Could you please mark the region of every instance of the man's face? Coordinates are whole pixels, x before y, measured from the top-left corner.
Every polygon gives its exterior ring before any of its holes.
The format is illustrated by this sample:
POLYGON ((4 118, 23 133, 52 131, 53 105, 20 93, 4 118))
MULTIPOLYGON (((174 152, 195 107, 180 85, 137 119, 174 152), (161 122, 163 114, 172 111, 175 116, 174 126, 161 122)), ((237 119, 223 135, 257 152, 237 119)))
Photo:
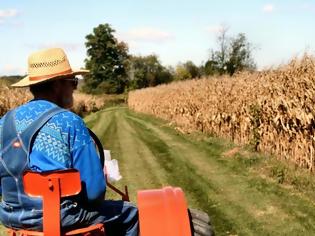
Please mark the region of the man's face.
POLYGON ((71 108, 73 105, 73 91, 77 88, 78 80, 73 76, 68 76, 70 77, 66 77, 56 80, 56 85, 58 100, 58 105, 64 108, 71 108))

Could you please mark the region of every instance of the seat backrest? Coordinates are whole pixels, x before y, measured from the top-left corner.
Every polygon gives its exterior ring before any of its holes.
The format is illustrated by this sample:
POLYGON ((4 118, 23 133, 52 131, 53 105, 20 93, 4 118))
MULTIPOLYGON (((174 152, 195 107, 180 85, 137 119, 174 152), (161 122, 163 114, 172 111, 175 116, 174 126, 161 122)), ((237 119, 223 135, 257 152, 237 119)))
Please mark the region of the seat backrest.
POLYGON ((68 169, 66 170, 57 171, 49 172, 36 172, 26 171, 23 176, 23 180, 24 188, 25 193, 33 197, 42 197, 43 201, 43 231, 45 236, 60 236, 60 198, 77 194, 81 191, 80 175, 78 171, 74 169, 68 169))

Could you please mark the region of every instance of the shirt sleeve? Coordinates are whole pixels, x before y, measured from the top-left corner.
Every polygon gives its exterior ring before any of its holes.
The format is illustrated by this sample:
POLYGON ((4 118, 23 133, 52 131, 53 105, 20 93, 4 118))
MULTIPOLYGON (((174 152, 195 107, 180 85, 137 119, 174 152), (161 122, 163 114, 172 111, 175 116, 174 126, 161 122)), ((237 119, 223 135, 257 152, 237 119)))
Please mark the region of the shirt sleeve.
POLYGON ((70 130, 70 151, 72 158, 73 167, 79 171, 82 185, 82 196, 88 200, 86 201, 92 201, 103 200, 106 189, 106 184, 104 175, 100 159, 94 143, 83 121, 80 117, 76 116, 72 123, 70 130))
MULTIPOLYGON (((2 150, 2 126, 3 120, 4 119, 0 118, 0 153, 2 150)), ((2 196, 2 192, 1 181, 1 177, 0 179, 0 196, 2 196)))
POLYGON ((3 122, 3 118, 0 118, 0 151, 2 148, 2 131, 3 133, 2 128, 3 122))
POLYGON ((104 175, 98 155, 93 141, 92 141, 87 144, 79 148, 74 150, 72 154, 73 158, 73 167, 79 171, 82 185, 82 189, 83 197, 85 194, 88 201, 95 201, 100 199, 104 199, 104 196, 106 188, 106 184, 104 175))

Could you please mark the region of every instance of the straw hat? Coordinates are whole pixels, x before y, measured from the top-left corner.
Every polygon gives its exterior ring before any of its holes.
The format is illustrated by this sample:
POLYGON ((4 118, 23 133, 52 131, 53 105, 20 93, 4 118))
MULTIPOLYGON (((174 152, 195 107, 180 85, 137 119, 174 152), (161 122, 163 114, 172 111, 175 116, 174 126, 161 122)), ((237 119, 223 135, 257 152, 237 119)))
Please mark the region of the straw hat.
POLYGON ((25 87, 40 83, 45 82, 52 79, 57 79, 65 76, 85 74, 89 72, 88 70, 72 70, 69 63, 68 59, 64 51, 60 48, 52 48, 36 52, 30 55, 28 59, 28 76, 16 83, 10 86, 17 87, 25 87))

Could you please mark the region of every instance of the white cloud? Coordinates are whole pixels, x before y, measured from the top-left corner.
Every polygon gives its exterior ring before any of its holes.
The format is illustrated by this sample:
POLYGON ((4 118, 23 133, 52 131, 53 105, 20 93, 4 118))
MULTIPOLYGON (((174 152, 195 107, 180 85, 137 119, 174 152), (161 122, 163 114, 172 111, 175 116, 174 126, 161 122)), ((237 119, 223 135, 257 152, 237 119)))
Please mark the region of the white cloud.
POLYGON ((134 41, 130 41, 129 43, 128 41, 128 48, 133 51, 137 51, 137 50, 141 49, 141 44, 138 42, 134 41))
POLYGON ((301 5, 301 9, 303 10, 315 12, 315 4, 307 3, 305 3, 301 5))
POLYGON ((24 74, 26 73, 25 68, 19 67, 9 64, 5 64, 2 68, 1 70, 1 74, 6 75, 19 75, 24 74))
POLYGON ((168 41, 174 38, 174 37, 171 33, 154 28, 148 27, 141 27, 143 28, 138 28, 132 29, 125 33, 119 35, 125 42, 125 40, 129 43, 133 41, 142 41, 154 43, 159 43, 168 41))
POLYGON ((262 11, 268 13, 270 13, 274 11, 275 10, 275 6, 272 4, 267 4, 263 6, 262 11))
POLYGON ((79 49, 79 48, 84 45, 82 45, 78 43, 55 43, 51 44, 47 44, 47 47, 58 47, 62 48, 67 51, 75 51, 79 49))
POLYGON ((24 23, 19 21, 15 21, 14 23, 13 21, 11 25, 16 28, 22 28, 24 25, 24 23))
POLYGON ((0 24, 4 22, 5 20, 5 19, 17 16, 19 12, 15 9, 11 9, 3 10, 0 9, 0 24))
POLYGON ((15 9, 10 9, 6 10, 0 10, 0 17, 4 18, 17 16, 18 15, 18 11, 15 9))
POLYGON ((206 32, 207 31, 211 33, 217 33, 221 32, 224 28, 224 26, 222 25, 212 25, 214 26, 209 26, 206 28, 206 32))
POLYGON ((40 50, 46 48, 61 48, 65 50, 66 52, 71 51, 76 51, 82 47, 84 45, 82 45, 78 43, 74 43, 50 42, 43 42, 45 43, 37 44, 27 44, 26 46, 31 48, 33 49, 40 50))

